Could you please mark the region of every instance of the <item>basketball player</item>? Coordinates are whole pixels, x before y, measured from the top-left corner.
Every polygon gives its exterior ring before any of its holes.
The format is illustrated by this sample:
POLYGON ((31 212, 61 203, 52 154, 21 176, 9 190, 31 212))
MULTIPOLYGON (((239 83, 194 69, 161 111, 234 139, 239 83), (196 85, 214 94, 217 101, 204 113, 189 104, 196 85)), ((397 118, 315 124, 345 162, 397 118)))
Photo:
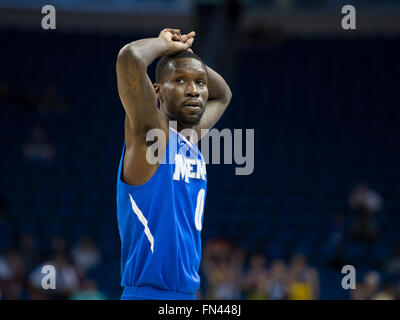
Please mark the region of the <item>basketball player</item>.
POLYGON ((201 255, 201 232, 207 183, 204 159, 196 145, 179 132, 183 129, 194 129, 200 138, 200 129, 211 129, 226 109, 231 99, 231 91, 222 77, 204 64, 200 58, 190 49, 194 41, 195 33, 181 34, 179 29, 163 29, 158 37, 139 40, 126 45, 120 50, 116 65, 119 95, 126 113, 125 120, 125 140, 119 165, 117 185, 117 211, 118 223, 121 240, 121 284, 124 288, 121 299, 136 299, 189 300, 194 299, 200 284, 198 272, 201 255), (163 162, 155 164, 150 163, 146 157, 148 146, 146 135, 150 129, 160 129, 166 134, 163 162), (147 68, 155 59, 160 58, 156 71, 156 82, 153 86, 147 74, 147 68), (170 127, 170 121, 176 121, 177 128, 170 127))

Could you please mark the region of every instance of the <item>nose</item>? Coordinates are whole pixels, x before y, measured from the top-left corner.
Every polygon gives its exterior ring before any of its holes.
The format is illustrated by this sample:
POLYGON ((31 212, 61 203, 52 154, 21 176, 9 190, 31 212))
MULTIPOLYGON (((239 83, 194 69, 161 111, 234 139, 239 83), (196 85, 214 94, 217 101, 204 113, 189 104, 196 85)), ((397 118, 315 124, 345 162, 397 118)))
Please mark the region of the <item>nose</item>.
POLYGON ((193 81, 191 81, 187 86, 185 92, 186 95, 188 96, 195 97, 199 96, 198 88, 197 87, 193 81))

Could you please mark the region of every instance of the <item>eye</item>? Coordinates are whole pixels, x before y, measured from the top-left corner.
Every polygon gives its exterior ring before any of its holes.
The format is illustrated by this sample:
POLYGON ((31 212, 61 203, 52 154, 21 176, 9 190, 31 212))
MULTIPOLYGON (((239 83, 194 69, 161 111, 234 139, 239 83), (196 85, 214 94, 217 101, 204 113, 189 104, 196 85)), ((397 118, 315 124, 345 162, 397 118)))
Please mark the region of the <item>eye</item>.
POLYGON ((175 82, 178 83, 183 83, 184 81, 184 79, 182 78, 177 78, 175 82))
POLYGON ((201 80, 199 80, 198 79, 197 84, 202 86, 205 85, 205 81, 201 80))

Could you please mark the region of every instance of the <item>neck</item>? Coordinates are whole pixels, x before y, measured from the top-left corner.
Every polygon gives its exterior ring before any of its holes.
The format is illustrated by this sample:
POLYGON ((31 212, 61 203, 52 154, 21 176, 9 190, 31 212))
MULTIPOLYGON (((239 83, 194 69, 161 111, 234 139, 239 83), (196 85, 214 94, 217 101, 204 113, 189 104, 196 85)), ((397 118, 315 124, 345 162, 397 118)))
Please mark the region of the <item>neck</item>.
POLYGON ((170 126, 177 130, 179 132, 180 132, 185 129, 193 129, 194 127, 194 125, 186 124, 183 123, 170 116, 163 112, 162 111, 162 116, 166 123, 168 127, 170 126))
POLYGON ((193 126, 191 125, 185 125, 181 123, 178 122, 177 125, 177 131, 180 132, 185 129, 193 129, 193 126))

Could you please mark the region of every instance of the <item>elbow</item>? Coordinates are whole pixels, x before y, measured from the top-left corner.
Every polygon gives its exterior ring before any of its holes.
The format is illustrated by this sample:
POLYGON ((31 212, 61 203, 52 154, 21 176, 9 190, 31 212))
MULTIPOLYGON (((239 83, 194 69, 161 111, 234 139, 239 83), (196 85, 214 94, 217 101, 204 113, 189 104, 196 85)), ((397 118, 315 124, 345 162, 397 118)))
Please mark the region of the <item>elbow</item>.
POLYGON ((144 60, 142 59, 136 49, 132 46, 128 44, 128 45, 124 46, 119 52, 117 60, 117 68, 120 67, 128 67, 140 68, 144 68, 145 66, 144 60))
POLYGON ((232 93, 229 87, 228 90, 228 103, 231 101, 232 97, 232 93))
POLYGON ((232 93, 229 87, 228 86, 225 96, 225 100, 227 105, 229 105, 230 102, 232 98, 232 93))

